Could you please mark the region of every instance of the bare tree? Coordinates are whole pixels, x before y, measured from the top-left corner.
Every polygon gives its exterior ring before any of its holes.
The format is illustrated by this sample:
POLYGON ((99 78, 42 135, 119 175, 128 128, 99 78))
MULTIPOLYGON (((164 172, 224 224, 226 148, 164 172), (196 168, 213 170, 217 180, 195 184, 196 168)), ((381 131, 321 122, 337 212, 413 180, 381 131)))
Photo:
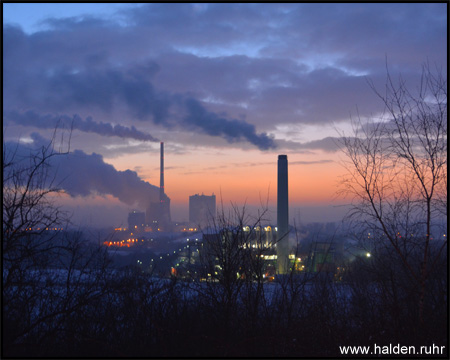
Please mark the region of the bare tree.
POLYGON ((34 151, 30 150, 23 150, 18 143, 14 147, 4 142, 3 147, 3 220, 2 247, 3 269, 3 286, 4 292, 13 287, 15 283, 20 282, 28 268, 39 266, 45 267, 44 261, 48 258, 56 232, 50 232, 66 224, 67 216, 59 207, 55 205, 52 196, 60 192, 50 172, 51 161, 53 157, 65 154, 69 151, 58 151, 54 149, 57 133, 55 129, 52 140, 46 145, 34 151))
POLYGON ((109 260, 105 250, 85 240, 80 232, 74 231, 68 232, 66 228, 69 222, 68 214, 54 202, 61 189, 56 180, 56 173, 52 167, 54 158, 68 154, 70 147, 70 137, 65 139, 66 131, 56 128, 51 139, 46 145, 36 149, 25 148, 19 144, 3 143, 3 222, 2 245, 2 317, 4 350, 6 355, 37 354, 41 351, 54 351, 52 344, 62 344, 69 337, 79 336, 83 324, 80 319, 88 320, 94 311, 91 307, 105 293, 109 260))
POLYGON ((352 197, 352 208, 348 217, 365 226, 366 236, 372 238, 374 246, 389 244, 406 270, 413 289, 418 294, 417 301, 419 322, 424 323, 424 298, 429 277, 447 245, 441 224, 446 224, 447 207, 447 85, 445 76, 439 69, 433 70, 426 63, 422 69, 422 75, 419 88, 414 92, 401 77, 396 83, 387 69, 386 89, 384 93, 379 92, 369 80, 369 85, 385 106, 385 116, 380 120, 363 121, 359 116, 354 122, 354 133, 350 136, 342 135, 342 148, 348 160, 345 164, 348 174, 343 180, 343 192, 352 197))

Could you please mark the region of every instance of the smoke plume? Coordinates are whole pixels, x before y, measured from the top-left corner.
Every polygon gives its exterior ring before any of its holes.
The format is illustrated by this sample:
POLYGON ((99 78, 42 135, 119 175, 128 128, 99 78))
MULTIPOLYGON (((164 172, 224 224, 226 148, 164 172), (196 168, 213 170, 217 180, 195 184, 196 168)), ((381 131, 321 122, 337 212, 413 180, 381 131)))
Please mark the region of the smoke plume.
MULTIPOLYGON (((124 203, 145 210, 150 202, 159 202, 159 188, 141 179, 136 172, 131 170, 119 171, 109 164, 105 163, 101 155, 94 153, 90 155, 80 150, 76 150, 68 154, 61 156, 56 156, 49 159, 49 168, 48 179, 72 197, 95 195, 112 195, 124 203)), ((14 154, 16 166, 20 167, 27 166, 29 157, 34 153, 39 155, 42 147, 46 148, 51 141, 36 133, 32 133, 33 144, 28 144, 4 142, 4 154, 14 154)), ((155 159, 156 164, 159 159, 155 159)))
POLYGON ((112 165, 105 163, 101 155, 94 153, 89 155, 80 150, 76 150, 66 156, 58 158, 58 163, 56 164, 57 175, 57 179, 61 181, 62 188, 71 196, 87 196, 92 194, 107 195, 112 195, 122 202, 131 206, 136 205, 143 210, 148 206, 149 202, 156 202, 159 198, 159 187, 153 185, 139 178, 136 172, 130 170, 120 171, 116 170, 112 165))
POLYGON ((114 136, 144 141, 158 142, 159 140, 147 133, 142 132, 138 130, 133 126, 127 127, 118 124, 113 126, 111 124, 102 122, 95 122, 91 117, 87 117, 84 121, 80 116, 76 114, 72 117, 65 115, 58 116, 46 115, 41 115, 33 111, 28 111, 22 114, 15 111, 11 111, 6 116, 6 118, 20 125, 31 126, 43 129, 55 129, 56 127, 76 129, 85 132, 94 133, 105 136, 114 136))
POLYGON ((221 136, 231 143, 243 140, 244 139, 262 150, 266 150, 271 148, 275 148, 275 144, 272 138, 265 133, 257 134, 256 131, 255 126, 244 121, 240 120, 223 118, 212 112, 207 111, 196 99, 188 98, 185 103, 188 114, 183 120, 186 125, 193 128, 200 128, 205 133, 212 136, 221 136))

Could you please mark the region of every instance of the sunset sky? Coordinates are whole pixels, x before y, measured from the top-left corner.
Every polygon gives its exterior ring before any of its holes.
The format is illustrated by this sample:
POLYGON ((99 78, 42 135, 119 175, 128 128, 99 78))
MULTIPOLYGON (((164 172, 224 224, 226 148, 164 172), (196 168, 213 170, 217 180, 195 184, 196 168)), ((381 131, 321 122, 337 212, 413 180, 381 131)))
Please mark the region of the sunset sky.
POLYGON ((5 143, 20 141, 20 146, 39 146, 49 140, 57 122, 63 128, 73 126, 69 158, 57 164, 60 175, 69 179, 63 186, 67 193, 60 201, 74 212, 74 220, 84 225, 126 225, 128 210, 141 209, 149 197, 156 196, 159 183, 159 141, 165 142, 165 190, 171 200, 172 220, 188 220, 188 197, 196 193, 221 196, 225 205, 247 203, 252 211, 268 200, 272 221, 276 206, 276 175, 278 154, 288 154, 290 213, 291 221, 338 221, 342 216, 346 200, 338 197, 339 177, 345 171, 340 162, 343 158, 336 145, 340 131, 350 132, 350 117, 377 118, 383 113, 383 105, 368 85, 368 78, 383 92, 387 61, 392 77, 400 76, 415 89, 424 61, 447 69, 447 3, 307 4, 117 4, 31 4, 3 3, 3 126, 5 143))

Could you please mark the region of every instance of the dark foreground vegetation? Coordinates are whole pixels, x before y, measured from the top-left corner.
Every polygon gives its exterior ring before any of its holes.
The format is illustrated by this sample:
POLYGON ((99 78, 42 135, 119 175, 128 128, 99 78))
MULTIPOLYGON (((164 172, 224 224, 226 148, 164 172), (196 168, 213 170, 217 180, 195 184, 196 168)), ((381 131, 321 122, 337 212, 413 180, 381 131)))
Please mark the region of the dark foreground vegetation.
MULTIPOLYGON (((427 283, 424 320, 420 321, 418 308, 420 293, 393 253, 374 252, 370 259, 358 257, 349 264, 343 276, 338 280, 333 272, 289 274, 269 283, 263 281, 257 275, 259 267, 248 263, 248 276, 238 278, 235 274, 244 264, 244 251, 233 253, 234 262, 223 262, 221 271, 209 281, 196 281, 174 277, 158 278, 138 267, 113 269, 104 248, 91 245, 78 233, 66 232, 52 238, 52 247, 47 247, 45 253, 34 252, 32 257, 23 256, 20 262, 12 265, 7 258, 3 271, 2 357, 215 357, 219 356, 282 357, 340 357, 339 346, 356 345, 428 345, 448 346, 447 282, 446 259, 436 263, 427 283)), ((48 236, 27 237, 24 248, 36 249, 48 236)), ((205 261, 202 266, 205 272, 212 271, 205 261)))

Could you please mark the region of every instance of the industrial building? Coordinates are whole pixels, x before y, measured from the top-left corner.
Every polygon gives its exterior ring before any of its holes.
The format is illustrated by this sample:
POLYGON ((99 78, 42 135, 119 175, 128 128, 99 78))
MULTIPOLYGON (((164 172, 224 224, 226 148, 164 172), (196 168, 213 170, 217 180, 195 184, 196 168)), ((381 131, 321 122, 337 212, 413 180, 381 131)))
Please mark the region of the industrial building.
POLYGON ((160 187, 159 202, 150 202, 146 212, 146 221, 149 228, 153 231, 169 231, 172 229, 172 225, 170 211, 170 200, 165 193, 164 184, 164 144, 162 141, 160 144, 160 187))
POLYGON ((189 221, 192 225, 197 227, 199 226, 203 228, 214 223, 216 215, 216 197, 213 193, 211 196, 195 194, 189 197, 189 221))
MULTIPOLYGON (((221 267, 217 251, 235 253, 240 256, 246 253, 257 257, 261 262, 262 277, 267 281, 273 281, 277 275, 289 274, 293 271, 298 274, 344 271, 335 265, 341 261, 343 252, 343 240, 334 237, 334 223, 325 224, 317 223, 308 224, 302 236, 303 241, 300 245, 296 233, 297 245, 290 244, 289 234, 291 230, 289 223, 288 168, 287 155, 278 155, 277 182, 277 224, 260 224, 233 226, 222 224, 223 228, 213 226, 216 218, 216 196, 200 194, 189 196, 189 223, 172 223, 170 216, 170 201, 164 191, 164 146, 161 142, 160 202, 151 202, 146 214, 135 210, 129 213, 128 220, 129 231, 136 233, 148 231, 202 232, 202 238, 188 239, 186 244, 173 249, 174 256, 170 275, 213 281, 221 267), (200 266, 205 261, 215 267, 204 275, 200 266), (313 239, 307 237, 310 232, 323 234, 313 239), (333 236, 334 241, 329 240, 329 236, 333 236)), ((145 237, 130 239, 105 244, 109 246, 149 246, 145 237)), ((237 276, 243 276, 247 270, 244 265, 238 272, 237 276)))
POLYGON ((134 232, 136 233, 143 232, 145 228, 146 223, 145 214, 144 212, 140 212, 136 210, 134 210, 128 214, 128 228, 130 232, 134 232))

